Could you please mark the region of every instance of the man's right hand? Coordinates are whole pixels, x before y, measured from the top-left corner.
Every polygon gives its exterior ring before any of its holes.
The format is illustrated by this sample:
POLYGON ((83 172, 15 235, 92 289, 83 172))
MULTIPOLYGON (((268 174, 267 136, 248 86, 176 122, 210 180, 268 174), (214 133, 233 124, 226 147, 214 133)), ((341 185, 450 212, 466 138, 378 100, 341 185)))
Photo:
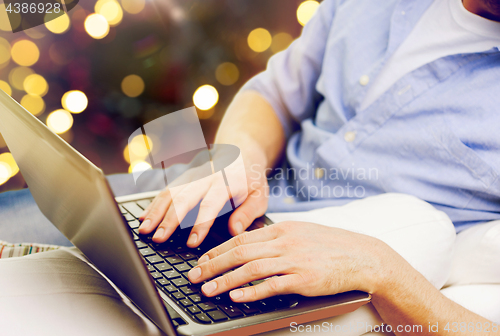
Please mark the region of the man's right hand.
MULTIPOLYGON (((263 215, 267 209, 268 200, 267 193, 268 184, 265 172, 266 167, 264 154, 254 148, 249 156, 242 152, 246 179, 245 183, 237 184, 235 188, 231 184, 231 192, 219 175, 213 174, 201 179, 196 178, 198 171, 212 168, 204 166, 212 163, 207 161, 203 166, 189 169, 176 179, 173 184, 179 186, 174 188, 167 188, 160 192, 144 212, 140 219, 142 223, 139 229, 140 234, 151 234, 154 230, 153 241, 159 243, 166 241, 176 229, 179 224, 190 210, 200 203, 200 209, 195 223, 191 230, 187 243, 188 247, 194 248, 201 244, 207 235, 218 214, 229 199, 228 195, 231 195, 236 204, 240 204, 230 217, 228 224, 229 233, 234 236, 244 232, 252 223, 255 219, 263 215)), ((231 174, 236 180, 241 172, 237 172, 230 169, 225 169, 227 180, 231 180, 231 174)))

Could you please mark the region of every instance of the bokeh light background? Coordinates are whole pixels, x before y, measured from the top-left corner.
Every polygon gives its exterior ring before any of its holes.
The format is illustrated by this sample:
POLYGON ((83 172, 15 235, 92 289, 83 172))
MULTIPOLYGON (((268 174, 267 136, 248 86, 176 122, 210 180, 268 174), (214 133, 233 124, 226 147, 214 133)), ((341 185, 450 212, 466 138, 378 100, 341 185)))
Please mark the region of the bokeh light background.
MULTIPOLYGON (((196 105, 207 143, 211 143, 224 112, 237 90, 252 76, 265 69, 269 57, 285 48, 300 34, 302 27, 311 17, 319 5, 318 1, 289 0, 115 0, 81 0, 74 10, 43 25, 13 34, 6 16, 4 4, 0 4, 0 88, 9 94, 50 128, 108 174, 130 172, 135 169, 147 169, 141 160, 130 162, 127 144, 129 135, 140 126, 156 118, 189 106, 196 105)), ((0 192, 27 187, 25 181, 0 135, 0 192)), ((155 143, 155 139, 147 139, 152 149, 166 144, 155 143)), ((134 153, 144 157, 148 153, 134 153)))

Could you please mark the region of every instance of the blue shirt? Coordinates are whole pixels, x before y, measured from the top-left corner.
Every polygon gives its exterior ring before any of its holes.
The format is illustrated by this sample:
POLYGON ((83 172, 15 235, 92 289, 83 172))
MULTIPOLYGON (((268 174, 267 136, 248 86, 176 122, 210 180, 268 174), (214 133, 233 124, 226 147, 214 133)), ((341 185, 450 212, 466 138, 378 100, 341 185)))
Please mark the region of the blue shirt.
POLYGON ((398 192, 414 195, 447 213, 459 231, 473 224, 500 218, 500 51, 498 47, 481 53, 450 55, 425 65, 405 75, 365 110, 359 108, 370 85, 388 59, 406 38, 433 0, 326 0, 303 30, 302 35, 286 50, 270 58, 267 70, 250 80, 241 90, 256 90, 273 106, 287 134, 287 165, 275 171, 275 177, 270 184, 270 211, 300 211, 327 206, 344 204, 352 200, 388 192, 398 192))

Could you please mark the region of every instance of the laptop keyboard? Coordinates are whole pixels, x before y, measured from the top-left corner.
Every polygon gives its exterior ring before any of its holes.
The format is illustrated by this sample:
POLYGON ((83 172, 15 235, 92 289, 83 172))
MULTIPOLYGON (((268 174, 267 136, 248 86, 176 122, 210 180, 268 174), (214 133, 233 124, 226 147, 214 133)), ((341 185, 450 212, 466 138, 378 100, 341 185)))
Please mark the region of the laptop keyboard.
MULTIPOLYGON (((198 248, 191 249, 186 246, 187 236, 191 230, 177 229, 165 243, 157 244, 152 241, 152 235, 140 235, 138 231, 140 223, 138 218, 146 207, 151 203, 152 199, 145 199, 134 202, 123 203, 118 206, 132 231, 134 241, 145 261, 148 269, 158 288, 175 301, 178 306, 190 316, 193 320, 203 324, 208 324, 221 322, 292 307, 298 303, 298 297, 294 295, 288 295, 278 296, 250 303, 233 303, 227 292, 210 298, 203 295, 201 291, 201 284, 193 284, 188 280, 187 273, 190 269, 196 266, 198 258, 217 244, 208 237, 198 248)), ((241 287, 256 285, 265 280, 257 280, 241 287)), ((173 319, 176 325, 183 324, 181 319, 173 319)))

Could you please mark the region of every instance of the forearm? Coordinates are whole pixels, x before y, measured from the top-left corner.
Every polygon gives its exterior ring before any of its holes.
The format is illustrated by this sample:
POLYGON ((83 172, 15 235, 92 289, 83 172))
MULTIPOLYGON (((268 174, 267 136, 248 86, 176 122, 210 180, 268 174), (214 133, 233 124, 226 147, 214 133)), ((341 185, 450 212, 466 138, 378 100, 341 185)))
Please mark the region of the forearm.
POLYGON ((468 310, 445 297, 429 282, 406 262, 400 261, 399 266, 388 273, 380 290, 374 292, 372 302, 385 323, 392 326, 393 331, 398 335, 500 335, 498 327, 493 327, 492 322, 468 310), (396 330, 397 326, 407 327, 410 332, 396 330), (422 325, 420 331, 416 326, 422 325))
POLYGON ((249 160, 255 163, 263 165, 263 169, 273 167, 282 155, 285 144, 285 136, 283 128, 271 105, 256 91, 246 91, 237 95, 227 110, 219 128, 216 137, 215 142, 221 144, 232 144, 238 146, 242 152, 245 160, 249 160))

